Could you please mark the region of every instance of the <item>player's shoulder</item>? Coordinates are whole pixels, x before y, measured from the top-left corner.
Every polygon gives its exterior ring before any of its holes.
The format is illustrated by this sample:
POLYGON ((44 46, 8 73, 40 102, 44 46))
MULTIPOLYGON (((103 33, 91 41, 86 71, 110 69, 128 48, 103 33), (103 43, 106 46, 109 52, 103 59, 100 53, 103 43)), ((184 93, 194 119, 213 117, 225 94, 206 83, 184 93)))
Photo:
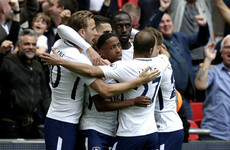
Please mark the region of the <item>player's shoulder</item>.
POLYGON ((79 50, 75 47, 69 43, 61 39, 58 39, 60 40, 56 41, 53 47, 54 49, 61 57, 66 58, 74 58, 79 56, 80 54, 79 50))

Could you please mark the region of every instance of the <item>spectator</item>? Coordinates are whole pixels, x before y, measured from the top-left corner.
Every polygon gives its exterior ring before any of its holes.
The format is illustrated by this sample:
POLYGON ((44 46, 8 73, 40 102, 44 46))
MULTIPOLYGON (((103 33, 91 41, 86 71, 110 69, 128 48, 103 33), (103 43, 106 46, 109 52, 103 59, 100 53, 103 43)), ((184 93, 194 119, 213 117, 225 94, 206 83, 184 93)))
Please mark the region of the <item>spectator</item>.
MULTIPOLYGON (((225 31, 224 35, 226 35, 230 33, 230 18, 228 14, 230 13, 230 8, 229 10, 230 5, 230 1, 228 0, 214 0, 215 3, 222 19, 225 21, 225 31)), ((222 62, 222 59, 220 51, 221 46, 220 46, 223 39, 221 38, 217 43, 215 48, 217 51, 216 57, 212 62, 212 64, 218 64, 222 62)), ((223 25, 222 23, 218 22, 216 23, 219 25, 223 25)))
POLYGON ((22 28, 29 28, 31 27, 31 23, 32 19, 34 16, 39 10, 39 4, 37 0, 19 0, 20 12, 20 24, 22 28))
POLYGON ((18 0, 1 0, 0 3, 0 10, 1 8, 0 15, 0 20, 1 24, 0 29, 0 43, 1 43, 5 40, 9 40, 16 44, 17 38, 17 36, 19 31, 20 25, 19 27, 20 17, 20 11, 19 7, 18 0), (11 11, 12 9, 13 13, 12 15, 11 11))
POLYGON ((17 0, 1 0, 0 3, 0 9, 3 11, 0 11, 0 20, 1 24, 0 29, 0 44, 2 45, 2 42, 6 40, 6 41, 2 47, 1 45, 0 58, 0 65, 4 56, 10 51, 9 47, 7 46, 8 48, 3 48, 6 46, 5 44, 9 42, 9 41, 13 43, 12 44, 11 48, 16 45, 18 32, 19 32, 20 26, 19 21, 20 23, 20 17, 19 13, 20 13, 19 9, 19 5, 17 0), (11 12, 13 9, 13 15, 11 12))
POLYGON ((49 12, 51 19, 52 22, 51 27, 47 33, 45 33, 45 37, 46 35, 48 39, 48 50, 50 53, 51 48, 53 45, 56 39, 56 34, 57 28, 61 23, 61 17, 60 15, 62 11, 66 9, 70 10, 71 14, 78 10, 78 5, 76 1, 77 0, 53 0, 51 1, 49 0, 49 12))
POLYGON ((133 59, 133 45, 129 40, 131 35, 132 27, 132 23, 131 18, 129 14, 123 11, 118 11, 111 16, 110 20, 113 31, 119 38, 120 44, 121 42, 122 50, 122 60, 128 60, 133 59))
POLYGON ((222 17, 226 23, 230 25, 230 16, 228 15, 230 12, 230 11, 229 7, 225 4, 224 0, 213 0, 217 7, 222 17))
POLYGON ((132 23, 132 28, 137 29, 139 29, 139 22, 141 15, 141 11, 139 6, 131 2, 128 2, 123 5, 122 10, 123 11, 127 12, 131 17, 132 23))
POLYGON ((158 0, 139 0, 139 6, 141 10, 140 25, 140 29, 144 29, 151 16, 157 11, 160 6, 160 1, 158 0))
MULTIPOLYGON (((223 39, 224 36, 228 34, 225 33, 225 28, 228 28, 228 25, 222 16, 220 11, 216 2, 220 1, 218 0, 213 0, 215 4, 215 5, 212 12, 213 30, 214 28, 214 42, 218 42, 219 40, 223 39)), ((223 0, 227 7, 229 8, 230 6, 230 1, 228 0, 223 0)), ((223 9, 225 9, 224 7, 223 9)))
MULTIPOLYGON (((36 56, 38 56, 42 54, 43 53, 48 51, 47 38, 44 34, 46 31, 47 33, 50 26, 51 22, 49 15, 48 17, 45 13, 37 13, 34 17, 32 21, 32 29, 33 29, 37 36, 37 41, 36 48, 37 46, 36 52, 36 56)), ((16 54, 18 50, 16 48, 13 53, 16 54)))
POLYGON ((38 131, 34 117, 38 106, 40 103, 45 114, 48 109, 50 101, 50 96, 47 88, 45 84, 45 79, 41 64, 34 59, 36 51, 36 46, 37 38, 35 33, 31 29, 27 29, 20 32, 18 39, 18 53, 15 55, 10 54, 4 57, 3 62, 0 69, 0 78, 1 90, 0 121, 0 138, 39 138, 38 131))
MULTIPOLYGON (((209 34, 210 32, 209 42, 213 42, 214 40, 213 22, 212 19, 212 11, 214 7, 214 3, 210 0, 173 0, 170 5, 169 10, 171 16, 174 23, 174 32, 183 32, 190 35, 198 32, 199 30, 199 25, 196 21, 196 17, 194 16, 200 15, 204 16, 206 18, 208 26, 209 26, 209 34)), ((194 74, 196 74, 199 69, 199 65, 204 59, 204 47, 205 45, 200 46, 202 47, 198 47, 191 49, 190 54, 191 54, 192 64, 194 74)), ((197 98, 200 99, 204 100, 204 98, 201 94, 202 96, 197 98)), ((202 94, 202 93, 203 92, 199 93, 202 94)))
POLYGON ((203 109, 203 119, 201 125, 202 128, 209 129, 211 130, 211 134, 207 136, 201 136, 201 140, 221 140, 230 141, 230 127, 230 120, 229 116, 230 112, 230 93, 229 95, 230 87, 230 77, 229 79, 230 71, 230 35, 227 35, 223 40, 221 44, 221 57, 223 58, 223 62, 219 64, 214 66, 210 66, 212 61, 216 55, 216 51, 217 50, 213 51, 214 43, 209 44, 206 49, 206 56, 203 64, 200 68, 195 80, 195 84, 198 89, 206 90, 206 98, 204 102, 203 109))
MULTIPOLYGON (((193 72, 191 68, 192 68, 192 63, 190 53, 190 49, 198 47, 202 45, 204 45, 208 42, 209 36, 208 26, 206 23, 206 19, 202 16, 200 16, 196 17, 196 21, 198 22, 199 26, 199 32, 192 35, 185 34, 180 32, 174 32, 174 26, 171 18, 169 14, 165 13, 162 18, 159 27, 153 22, 152 23, 152 25, 158 27, 159 30, 163 34, 164 38, 163 44, 164 43, 165 44, 170 55, 170 61, 172 65, 174 72, 175 81, 176 85, 176 89, 181 93, 183 100, 183 104, 186 111, 187 118, 191 120, 193 119, 192 114, 191 105, 190 107, 189 101, 190 99, 194 99, 195 95, 194 76, 193 72), (183 76, 182 74, 181 72, 183 72, 183 76)), ((157 13, 155 16, 155 18, 159 19, 155 22, 159 22, 160 15, 162 15, 161 13, 157 13)))
POLYGON ((4 54, 11 50, 13 48, 13 44, 12 41, 6 40, 2 42, 0 49, 0 54, 4 54))
POLYGON ((36 56, 38 56, 43 53, 48 51, 47 38, 48 37, 44 36, 44 33, 48 32, 51 22, 51 20, 49 16, 48 16, 44 13, 37 13, 34 17, 32 21, 32 29, 34 30, 37 35, 38 39, 37 41, 37 45, 36 56))

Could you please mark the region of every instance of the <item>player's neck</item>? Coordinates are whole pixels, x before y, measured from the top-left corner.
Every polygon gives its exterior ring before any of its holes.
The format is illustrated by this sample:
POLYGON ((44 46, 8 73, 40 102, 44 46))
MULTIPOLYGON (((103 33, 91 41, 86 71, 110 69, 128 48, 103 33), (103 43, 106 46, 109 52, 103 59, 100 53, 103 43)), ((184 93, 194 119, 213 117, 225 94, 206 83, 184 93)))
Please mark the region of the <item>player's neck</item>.
POLYGON ((121 43, 122 49, 125 50, 129 49, 131 47, 131 43, 129 42, 122 43, 121 41, 121 43))
POLYGON ((145 54, 140 54, 134 53, 133 59, 134 57, 134 59, 137 58, 149 58, 149 55, 145 54))

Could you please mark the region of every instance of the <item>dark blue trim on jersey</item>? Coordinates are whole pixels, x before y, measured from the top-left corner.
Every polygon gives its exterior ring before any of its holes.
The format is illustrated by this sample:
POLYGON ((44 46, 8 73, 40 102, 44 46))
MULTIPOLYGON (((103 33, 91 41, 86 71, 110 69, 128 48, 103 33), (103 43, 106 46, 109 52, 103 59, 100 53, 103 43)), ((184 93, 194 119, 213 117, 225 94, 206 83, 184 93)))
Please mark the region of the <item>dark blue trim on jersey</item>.
POLYGON ((159 102, 160 110, 162 110, 164 108, 163 99, 161 88, 159 88, 158 94, 159 102))
POLYGON ((67 46, 74 47, 76 47, 74 45, 67 41, 64 41, 64 42, 67 46))

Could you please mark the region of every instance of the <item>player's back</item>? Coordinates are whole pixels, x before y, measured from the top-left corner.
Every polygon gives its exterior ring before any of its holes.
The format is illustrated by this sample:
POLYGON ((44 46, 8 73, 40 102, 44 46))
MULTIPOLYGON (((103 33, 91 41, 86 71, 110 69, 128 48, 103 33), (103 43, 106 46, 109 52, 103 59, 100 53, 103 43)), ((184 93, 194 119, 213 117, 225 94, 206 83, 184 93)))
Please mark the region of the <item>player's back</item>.
MULTIPOLYGON (((113 136, 117 135, 116 134, 117 126, 117 110, 113 111, 98 111, 96 107, 95 103, 93 100, 93 98, 86 98, 86 102, 85 100, 83 114, 80 121, 80 130, 84 130, 91 129, 95 130, 106 135, 113 136)), ((116 101, 121 98, 119 97, 121 96, 115 96, 106 99, 104 100, 107 101, 116 101)), ((105 79, 105 83, 110 84, 117 83, 115 80, 111 79, 107 79, 106 81, 105 79)), ((104 99, 100 99, 103 101, 104 99)))
POLYGON ((169 63, 165 71, 162 75, 162 80, 159 91, 158 96, 156 101, 155 114, 156 123, 157 123, 158 132, 170 132, 178 130, 183 128, 182 122, 176 110, 176 95, 175 82, 173 74, 173 71, 171 67, 171 64, 169 63))
MULTIPOLYGON (((124 93, 124 99, 130 99, 135 98, 139 96, 147 96, 152 99, 152 103, 146 108, 134 106, 125 108, 119 110, 119 125, 117 133, 118 136, 139 136, 148 134, 153 133, 157 131, 156 126, 154 115, 155 103, 156 95, 160 85, 161 81, 161 74, 158 78, 151 82, 138 87, 134 89, 128 91, 124 93)), ((158 69, 161 73, 165 70, 167 62, 164 61, 168 58, 160 57, 156 57, 154 58, 137 58, 132 60, 126 61, 120 61, 113 64, 109 67, 101 67, 104 73, 106 78, 114 78, 120 82, 124 82, 129 81, 134 79, 145 69, 150 66, 152 70, 158 69)))
MULTIPOLYGON (((52 99, 51 104, 49 110, 47 114, 47 117, 54 119, 63 121, 71 123, 78 123, 81 115, 82 111, 84 96, 84 84, 93 82, 89 79, 89 81, 85 80, 84 77, 80 76, 77 74, 61 66, 52 66, 51 69, 50 80, 50 84, 52 92, 52 99)), ((90 64, 91 64, 89 60, 83 55, 74 47, 70 44, 60 39, 54 44, 54 48, 59 55, 63 58, 72 61, 80 62, 84 62, 90 64)))

